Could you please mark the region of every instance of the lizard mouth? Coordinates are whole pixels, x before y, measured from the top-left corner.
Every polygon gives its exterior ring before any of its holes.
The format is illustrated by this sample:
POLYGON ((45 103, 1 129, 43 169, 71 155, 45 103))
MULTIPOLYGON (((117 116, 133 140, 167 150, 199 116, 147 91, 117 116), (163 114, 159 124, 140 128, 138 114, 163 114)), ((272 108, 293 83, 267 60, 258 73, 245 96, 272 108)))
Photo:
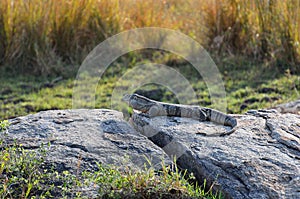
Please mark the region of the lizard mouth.
POLYGON ((130 94, 126 94, 122 97, 122 101, 128 103, 129 103, 129 102, 131 95, 130 94))

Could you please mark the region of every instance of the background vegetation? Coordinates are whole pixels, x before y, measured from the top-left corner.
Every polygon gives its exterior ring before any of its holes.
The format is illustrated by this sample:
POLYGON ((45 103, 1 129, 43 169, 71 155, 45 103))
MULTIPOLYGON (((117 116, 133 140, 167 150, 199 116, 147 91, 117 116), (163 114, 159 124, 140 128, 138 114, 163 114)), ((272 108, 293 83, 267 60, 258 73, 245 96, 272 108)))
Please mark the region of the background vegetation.
MULTIPOLYGON (((0 118, 4 119, 42 110, 72 108, 72 95, 73 81, 79 66, 89 52, 99 43, 109 37, 120 32, 134 28, 151 26, 167 28, 178 30, 192 37, 207 49, 222 73, 227 93, 228 113, 241 113, 253 108, 261 108, 272 107, 279 103, 293 100, 299 97, 300 49, 299 45, 300 29, 300 2, 296 0, 257 0, 253 1, 241 0, 216 0, 212 1, 196 0, 141 1, 137 0, 66 0, 62 1, 48 0, 2 0, 0 6, 0 118), (58 77, 62 77, 62 81, 56 81, 58 77)), ((210 107, 210 98, 205 84, 189 64, 181 58, 166 52, 152 50, 143 50, 125 55, 116 60, 105 73, 98 85, 96 108, 110 108, 110 99, 111 93, 118 79, 127 69, 144 62, 153 62, 166 64, 178 70, 188 78, 198 95, 199 101, 190 103, 210 107)), ((164 88, 153 85, 148 90, 157 90, 146 96, 164 101, 177 102, 173 95, 164 88)))
MULTIPOLYGON (((47 0, 2 0, 0 6, 0 76, 1 80, 0 91, 0 118, 4 119, 41 110, 71 108, 73 81, 79 66, 89 52, 99 43, 109 37, 122 31, 140 27, 151 26, 167 28, 178 30, 190 36, 203 45, 210 53, 222 73, 228 97, 228 113, 239 113, 251 108, 271 107, 277 104, 299 98, 300 49, 299 45, 300 29, 300 2, 296 0, 257 0, 253 1, 241 0, 216 0, 212 1, 200 0, 139 1, 131 0, 118 1, 114 0, 67 0, 61 1, 47 0), (63 77, 63 81, 58 82, 56 77, 63 77)), ((204 82, 200 81, 201 77, 195 75, 191 66, 186 61, 167 52, 151 50, 143 50, 122 56, 112 64, 99 83, 96 108, 109 108, 111 93, 118 78, 129 68, 141 63, 149 61, 166 64, 177 69, 183 74, 190 78, 193 87, 198 94, 199 101, 189 103, 196 103, 206 106, 210 106, 210 98, 204 82)), ((154 85, 149 90, 161 90, 148 96, 160 100, 175 102, 174 97, 163 88, 158 88, 154 85)))
POLYGON ((293 72, 300 70, 299 63, 300 48, 299 44, 300 30, 299 24, 300 20, 300 2, 296 0, 256 0, 252 1, 242 0, 215 0, 211 1, 201 0, 176 0, 160 1, 150 0, 146 1, 132 0, 66 0, 62 1, 48 0, 33 0, 29 1, 19 0, 2 0, 0 6, 0 60, 3 65, 9 65, 10 69, 20 72, 28 72, 42 75, 57 73, 70 69, 70 65, 79 64, 92 49, 103 40, 121 31, 140 27, 151 26, 169 28, 179 30, 195 39, 219 58, 227 57, 244 56, 254 61, 264 61, 268 66, 283 69, 289 69, 293 72))

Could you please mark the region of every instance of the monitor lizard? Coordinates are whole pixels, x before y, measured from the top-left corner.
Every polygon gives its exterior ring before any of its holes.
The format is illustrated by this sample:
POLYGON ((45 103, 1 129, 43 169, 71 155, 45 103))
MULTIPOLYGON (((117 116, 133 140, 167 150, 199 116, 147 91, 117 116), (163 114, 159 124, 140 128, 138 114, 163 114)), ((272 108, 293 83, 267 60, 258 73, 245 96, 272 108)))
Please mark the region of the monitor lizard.
POLYGON ((220 136, 228 135, 234 132, 237 125, 237 120, 230 116, 219 111, 212 109, 203 107, 190 105, 185 105, 166 103, 156 101, 137 94, 125 94, 122 99, 122 101, 126 102, 129 106, 136 110, 140 111, 146 115, 150 117, 161 116, 172 116, 192 118, 201 121, 210 121, 218 123, 223 125, 232 127, 232 129, 221 134, 217 134, 220 136))

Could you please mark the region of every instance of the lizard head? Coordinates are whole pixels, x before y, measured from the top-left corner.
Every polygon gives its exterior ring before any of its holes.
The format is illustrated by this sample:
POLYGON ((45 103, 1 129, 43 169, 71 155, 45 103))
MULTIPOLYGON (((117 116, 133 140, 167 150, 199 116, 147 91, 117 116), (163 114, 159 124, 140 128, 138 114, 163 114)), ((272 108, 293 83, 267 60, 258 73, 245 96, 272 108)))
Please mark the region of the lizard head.
POLYGON ((129 104, 131 96, 133 95, 130 94, 126 94, 122 97, 122 101, 127 103, 128 104, 129 104))
POLYGON ((125 94, 122 99, 122 101, 127 103, 128 105, 134 109, 139 110, 143 112, 144 112, 148 111, 150 107, 156 103, 153 104, 153 102, 147 98, 143 96, 136 94, 125 94))
POLYGON ((137 94, 126 94, 122 97, 122 101, 127 103, 127 104, 132 106, 132 104, 136 104, 142 102, 146 101, 145 100, 144 97, 137 94))

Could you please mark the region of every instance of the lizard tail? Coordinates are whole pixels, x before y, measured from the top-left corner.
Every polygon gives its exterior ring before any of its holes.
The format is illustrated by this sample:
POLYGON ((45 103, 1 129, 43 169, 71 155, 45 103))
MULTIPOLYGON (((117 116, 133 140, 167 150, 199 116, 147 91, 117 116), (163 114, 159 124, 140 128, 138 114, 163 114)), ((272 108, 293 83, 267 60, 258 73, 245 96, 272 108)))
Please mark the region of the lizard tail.
POLYGON ((205 108, 205 111, 207 115, 207 120, 218 123, 224 125, 229 126, 233 128, 237 126, 237 120, 234 118, 228 115, 213 109, 205 108))

